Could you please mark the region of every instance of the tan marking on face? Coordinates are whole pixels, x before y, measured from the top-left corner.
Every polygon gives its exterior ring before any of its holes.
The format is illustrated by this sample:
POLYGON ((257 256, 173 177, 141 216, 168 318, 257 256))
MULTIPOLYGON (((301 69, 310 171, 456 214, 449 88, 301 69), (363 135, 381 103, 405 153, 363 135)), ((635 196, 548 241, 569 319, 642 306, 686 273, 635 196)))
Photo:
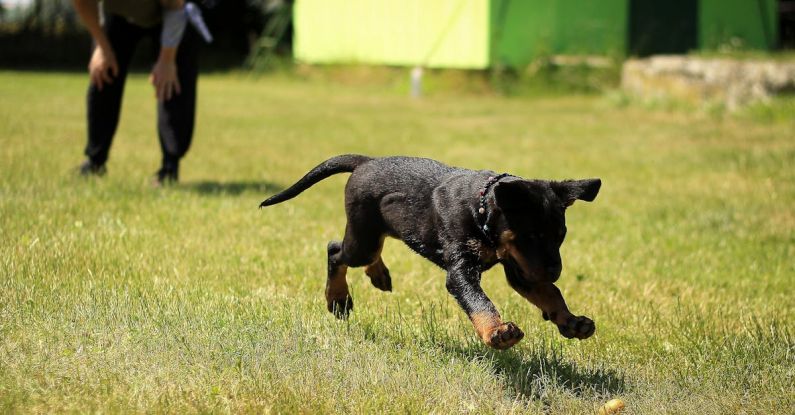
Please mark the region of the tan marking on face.
POLYGON ((330 301, 336 299, 345 298, 349 293, 346 277, 348 266, 342 264, 338 266, 336 271, 327 281, 325 293, 326 299, 330 301))
POLYGON ((515 235, 512 231, 508 230, 500 234, 499 242, 497 248, 496 252, 498 259, 502 260, 508 257, 510 247, 515 239, 515 235))
POLYGON ((517 248, 514 242, 516 238, 515 234, 511 230, 506 230, 500 236, 500 241, 497 250, 497 257, 501 260, 510 257, 519 265, 525 275, 530 275, 530 267, 526 259, 517 248))
POLYGON ((469 316, 478 335, 487 345, 490 341, 493 331, 500 327, 502 321, 498 313, 480 312, 475 312, 469 316))

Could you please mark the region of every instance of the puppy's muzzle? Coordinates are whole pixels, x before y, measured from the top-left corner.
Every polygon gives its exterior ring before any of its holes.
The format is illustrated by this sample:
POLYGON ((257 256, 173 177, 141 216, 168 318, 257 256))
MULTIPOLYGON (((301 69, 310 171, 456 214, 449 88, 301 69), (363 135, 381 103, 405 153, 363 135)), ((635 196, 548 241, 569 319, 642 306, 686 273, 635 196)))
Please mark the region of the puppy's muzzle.
POLYGON ((522 264, 517 261, 513 258, 509 258, 508 261, 514 269, 519 271, 519 272, 526 280, 536 282, 546 282, 553 283, 557 281, 561 275, 562 267, 561 265, 542 267, 538 266, 534 267, 523 267, 522 264))
POLYGON ((561 274, 562 269, 562 265, 557 265, 555 266, 548 266, 545 271, 546 278, 544 279, 548 282, 556 282, 559 278, 561 274))

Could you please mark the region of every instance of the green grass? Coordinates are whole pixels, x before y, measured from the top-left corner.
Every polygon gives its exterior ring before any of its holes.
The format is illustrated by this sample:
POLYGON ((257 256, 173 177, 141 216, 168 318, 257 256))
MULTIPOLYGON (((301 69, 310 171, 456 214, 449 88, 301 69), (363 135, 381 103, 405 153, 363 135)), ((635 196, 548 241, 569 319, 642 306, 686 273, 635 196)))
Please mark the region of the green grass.
POLYGON ((440 91, 421 100, 411 100, 396 90, 279 76, 254 79, 239 74, 202 77, 194 146, 183 164, 179 186, 154 190, 148 183, 159 162, 152 93, 142 74, 130 79, 122 118, 105 179, 84 181, 74 176, 84 143, 84 74, 0 73, 0 412, 45 412, 504 413, 509 412, 589 414, 610 398, 624 399, 627 414, 763 414, 795 412, 795 208, 795 123, 792 117, 713 117, 705 113, 618 107, 599 96, 560 96, 526 99, 440 91), (480 344, 465 316, 444 289, 444 273, 393 240, 386 243, 384 258, 393 275, 395 292, 388 294, 372 288, 360 268, 348 272, 356 309, 348 322, 336 321, 324 305, 325 244, 343 234, 342 175, 326 180, 289 203, 258 211, 258 203, 329 156, 346 152, 427 156, 455 165, 506 171, 527 177, 562 178, 602 177, 604 185, 595 203, 577 203, 568 214, 569 235, 563 247, 564 271, 559 285, 573 311, 595 319, 597 335, 585 341, 566 340, 508 285, 498 268, 484 274, 482 283, 504 317, 524 329, 526 338, 509 351, 493 351, 480 344))

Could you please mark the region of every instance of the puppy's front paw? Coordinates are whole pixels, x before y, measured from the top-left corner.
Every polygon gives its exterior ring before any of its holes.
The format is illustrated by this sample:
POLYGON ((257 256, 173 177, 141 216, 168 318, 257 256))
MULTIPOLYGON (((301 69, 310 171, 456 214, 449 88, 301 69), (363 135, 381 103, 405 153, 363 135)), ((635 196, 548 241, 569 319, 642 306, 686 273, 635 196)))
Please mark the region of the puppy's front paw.
POLYGON ((524 333, 512 322, 508 322, 502 324, 494 329, 486 343, 491 347, 501 350, 508 349, 520 341, 524 337, 524 333))
POLYGON ((562 336, 569 338, 585 339, 591 337, 595 331, 595 325, 593 321, 587 317, 583 316, 569 316, 564 324, 557 325, 562 336))
POLYGON ((349 315, 353 308, 353 301, 351 295, 347 295, 344 297, 333 299, 329 299, 327 302, 327 308, 329 312, 333 313, 336 318, 341 319, 346 319, 349 315))

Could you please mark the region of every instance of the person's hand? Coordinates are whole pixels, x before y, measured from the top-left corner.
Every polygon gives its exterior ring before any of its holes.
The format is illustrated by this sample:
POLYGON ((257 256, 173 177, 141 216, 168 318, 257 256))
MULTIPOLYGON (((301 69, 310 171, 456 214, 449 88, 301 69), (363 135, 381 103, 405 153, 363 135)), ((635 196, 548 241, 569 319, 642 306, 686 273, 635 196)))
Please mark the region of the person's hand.
POLYGON ((158 59, 153 68, 150 77, 150 81, 155 89, 156 96, 159 101, 167 101, 181 92, 181 90, 177 74, 177 67, 174 61, 166 59, 158 59))
POLYGON ((94 85, 101 91, 106 84, 111 84, 114 78, 118 76, 118 64, 113 50, 109 47, 105 48, 99 47, 95 47, 94 51, 90 60, 88 67, 90 78, 90 82, 94 85))

